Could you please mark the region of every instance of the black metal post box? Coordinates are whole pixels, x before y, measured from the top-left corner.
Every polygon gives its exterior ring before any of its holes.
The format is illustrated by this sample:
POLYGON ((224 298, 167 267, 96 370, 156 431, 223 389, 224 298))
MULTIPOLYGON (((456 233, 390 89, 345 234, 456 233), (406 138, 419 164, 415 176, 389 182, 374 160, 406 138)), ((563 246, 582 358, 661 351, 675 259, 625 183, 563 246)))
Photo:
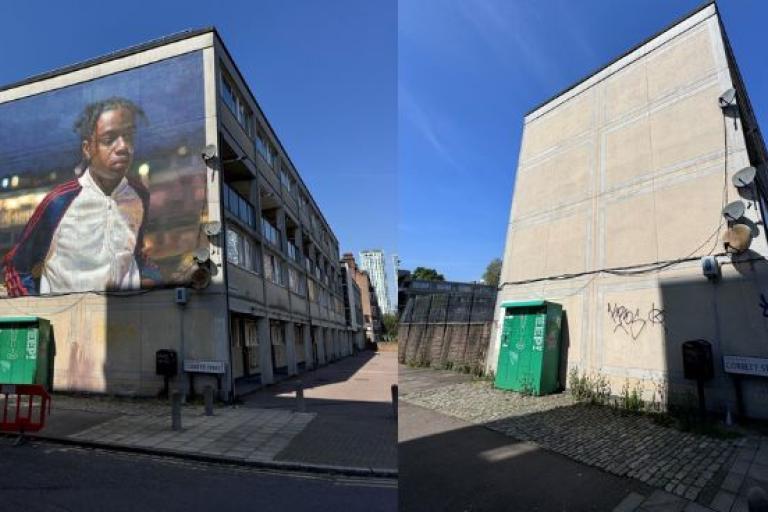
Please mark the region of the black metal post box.
POLYGON ((177 375, 178 369, 178 360, 176 351, 168 349, 161 349, 156 352, 156 374, 166 377, 173 377, 177 375))
POLYGON ((701 380, 707 380, 712 378, 714 374, 714 369, 711 344, 705 340, 691 340, 683 343, 682 348, 684 376, 686 379, 701 380))

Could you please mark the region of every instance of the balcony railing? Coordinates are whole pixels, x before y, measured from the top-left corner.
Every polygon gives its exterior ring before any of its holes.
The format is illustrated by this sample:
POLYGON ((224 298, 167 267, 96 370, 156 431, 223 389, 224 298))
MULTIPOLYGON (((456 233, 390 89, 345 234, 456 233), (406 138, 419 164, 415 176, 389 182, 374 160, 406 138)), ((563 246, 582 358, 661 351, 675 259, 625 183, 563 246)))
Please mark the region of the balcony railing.
POLYGON ((261 222, 262 228, 262 232, 266 240, 278 247, 280 247, 280 233, 278 229, 274 226, 266 219, 262 217, 261 222))
POLYGON ((291 242, 288 242, 287 247, 287 253, 290 259, 292 259, 296 262, 300 264, 301 262, 301 253, 297 247, 291 242))
POLYGON ((256 221, 255 210, 252 204, 245 198, 228 185, 224 184, 223 196, 224 196, 224 208, 231 213, 237 218, 253 229, 256 229, 256 221))

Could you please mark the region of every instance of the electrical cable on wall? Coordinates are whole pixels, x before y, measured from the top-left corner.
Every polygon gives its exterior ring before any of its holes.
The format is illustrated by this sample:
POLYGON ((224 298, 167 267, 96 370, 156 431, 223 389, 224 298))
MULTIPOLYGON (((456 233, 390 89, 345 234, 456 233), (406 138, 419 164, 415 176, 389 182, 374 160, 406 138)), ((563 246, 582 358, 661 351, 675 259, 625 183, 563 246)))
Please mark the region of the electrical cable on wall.
MULTIPOLYGON (((698 260, 700 256, 693 256, 714 238, 716 240, 706 255, 712 255, 720 239, 720 235, 724 222, 721 218, 714 232, 697 247, 686 256, 675 259, 623 267, 605 268, 577 273, 552 276, 512 282, 500 283, 499 290, 508 285, 516 285, 529 284, 537 282, 564 280, 603 273, 619 276, 638 276, 661 271, 681 263, 698 260)), ((724 110, 723 115, 724 141, 724 151, 723 188, 721 212, 728 203, 728 140, 726 115, 724 110)), ((728 254, 724 252, 713 256, 724 256, 728 254)), ((748 261, 760 260, 764 258, 753 258, 748 261)))

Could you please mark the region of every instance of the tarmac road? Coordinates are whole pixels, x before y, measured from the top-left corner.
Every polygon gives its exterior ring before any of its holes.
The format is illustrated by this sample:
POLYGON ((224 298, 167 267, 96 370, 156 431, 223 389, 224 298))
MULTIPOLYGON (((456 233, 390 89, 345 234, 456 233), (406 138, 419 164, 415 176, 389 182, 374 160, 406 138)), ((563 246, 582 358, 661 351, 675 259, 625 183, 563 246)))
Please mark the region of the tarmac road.
MULTIPOLYGON (((612 511, 630 491, 648 495, 653 490, 638 480, 618 477, 543 449, 533 443, 522 442, 481 426, 471 424, 401 400, 399 404, 399 508, 400 512, 419 511, 473 512, 500 511, 565 511, 570 512, 593 511, 612 511)), ((400 391, 406 393, 452 383, 468 378, 448 372, 424 371, 417 372, 400 366, 400 391)))
POLYGON ((395 480, 355 478, 328 475, 265 471, 236 466, 193 462, 174 458, 97 450, 35 441, 16 447, 11 439, 3 436, 0 440, 0 511, 49 511, 53 510, 92 511, 208 511, 212 510, 317 511, 374 511, 389 512, 397 510, 397 484, 395 480))

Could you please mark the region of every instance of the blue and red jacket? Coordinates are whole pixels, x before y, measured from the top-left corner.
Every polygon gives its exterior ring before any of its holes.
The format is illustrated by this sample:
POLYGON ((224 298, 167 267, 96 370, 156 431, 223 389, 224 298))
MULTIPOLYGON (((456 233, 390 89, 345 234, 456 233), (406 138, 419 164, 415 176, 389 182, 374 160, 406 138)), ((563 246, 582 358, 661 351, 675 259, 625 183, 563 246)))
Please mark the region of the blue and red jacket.
MULTIPOLYGON (((41 276, 54 234, 65 213, 82 189, 80 182, 76 179, 61 184, 48 193, 36 208, 23 231, 20 239, 3 259, 5 284, 9 296, 14 297, 39 294, 41 276)), ((160 281, 159 269, 148 260, 143 252, 143 238, 149 203, 149 193, 142 184, 129 180, 130 185, 142 200, 144 215, 138 235, 134 255, 142 276, 157 282, 160 281)))

